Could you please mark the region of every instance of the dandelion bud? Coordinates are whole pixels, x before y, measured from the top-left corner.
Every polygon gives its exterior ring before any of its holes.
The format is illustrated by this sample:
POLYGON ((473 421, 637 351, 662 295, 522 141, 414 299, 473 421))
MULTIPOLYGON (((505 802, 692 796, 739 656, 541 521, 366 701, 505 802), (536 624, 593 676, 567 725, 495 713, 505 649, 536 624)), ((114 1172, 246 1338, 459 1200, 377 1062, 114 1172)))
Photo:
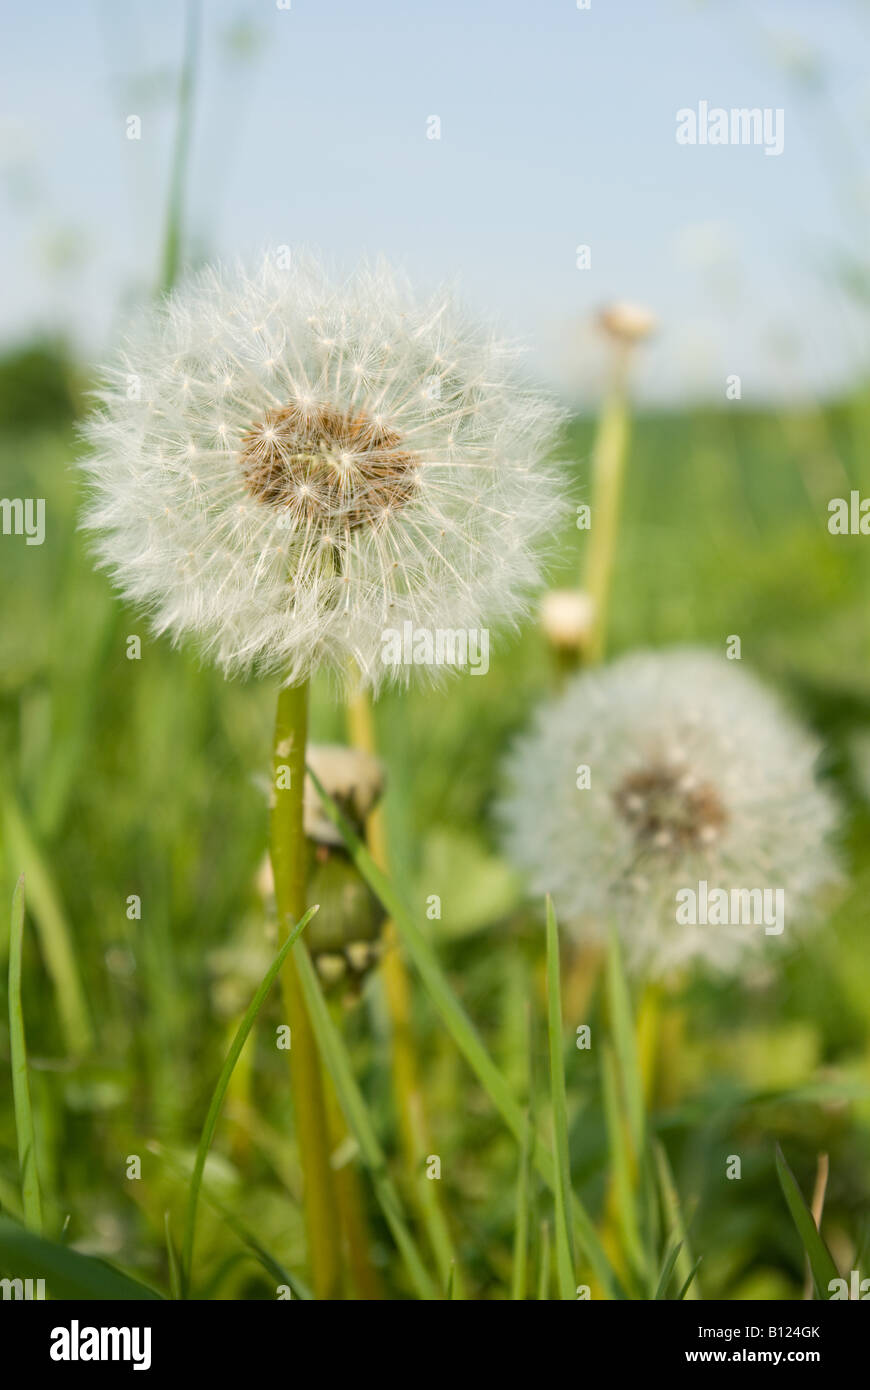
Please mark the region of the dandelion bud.
MULTIPOLYGON (((356 830, 361 833, 368 815, 382 794, 384 777, 382 765, 376 757, 364 751, 338 745, 310 745, 306 759, 328 795, 335 801, 356 830)), ((310 777, 306 777, 304 797, 305 834, 319 844, 341 846, 343 842, 340 832, 324 812, 319 794, 310 777)))
POLYGON ((626 302, 617 302, 605 307, 598 315, 598 326, 615 341, 624 346, 630 346, 642 342, 651 335, 656 326, 656 320, 651 311, 642 306, 626 302))
POLYGON ((320 903, 320 909, 307 930, 307 943, 317 966, 325 958, 328 963, 322 973, 324 980, 332 984, 344 983, 345 991, 355 996, 361 981, 380 956, 378 938, 386 914, 344 850, 322 845, 314 853, 308 888, 309 901, 320 903), (340 971, 336 961, 343 963, 340 971))
POLYGON ((593 628, 594 616, 594 603, 590 595, 580 590, 550 590, 541 601, 540 614, 542 628, 551 646, 559 652, 577 653, 582 650, 593 628))

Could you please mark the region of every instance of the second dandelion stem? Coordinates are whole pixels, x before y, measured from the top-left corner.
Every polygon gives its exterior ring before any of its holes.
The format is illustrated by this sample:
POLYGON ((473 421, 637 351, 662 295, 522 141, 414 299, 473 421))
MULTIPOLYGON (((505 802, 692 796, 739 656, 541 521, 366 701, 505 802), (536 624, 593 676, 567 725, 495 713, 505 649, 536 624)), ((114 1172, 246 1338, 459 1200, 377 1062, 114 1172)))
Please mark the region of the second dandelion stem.
POLYGON ((629 416, 626 385, 626 361, 622 354, 614 368, 609 395, 604 405, 593 452, 593 521, 587 554, 585 587, 593 601, 593 628, 587 652, 587 660, 592 663, 600 661, 604 654, 612 578, 618 534, 629 429, 629 416))
MULTIPOLYGON (((282 968, 281 983, 290 1036, 289 1060, 296 1129, 304 1186, 304 1205, 313 1288, 318 1300, 339 1297, 341 1273, 340 1236, 330 1157, 330 1147, 320 1059, 292 952, 282 968)), ((273 755, 273 804, 270 835, 270 849, 281 938, 288 934, 306 910, 307 850, 303 819, 303 802, 308 705, 308 685, 285 686, 279 691, 273 755)))
MULTIPOLYGON (((381 971, 392 1032, 392 1076, 398 1115, 399 1136, 405 1164, 413 1180, 412 1193, 435 1258, 442 1284, 446 1287, 452 1273, 455 1297, 462 1297, 462 1286, 449 1229, 437 1192, 438 1184, 423 1180, 422 1168, 430 1148, 427 1123, 412 1025, 412 995, 411 984, 401 953, 395 924, 386 922, 383 933, 385 951, 381 971)), ((360 691, 348 700, 348 732, 353 746, 371 754, 376 755, 376 740, 372 710, 367 695, 360 691)), ((387 848, 382 809, 377 806, 367 821, 367 837, 372 857, 381 868, 387 867, 387 848)))

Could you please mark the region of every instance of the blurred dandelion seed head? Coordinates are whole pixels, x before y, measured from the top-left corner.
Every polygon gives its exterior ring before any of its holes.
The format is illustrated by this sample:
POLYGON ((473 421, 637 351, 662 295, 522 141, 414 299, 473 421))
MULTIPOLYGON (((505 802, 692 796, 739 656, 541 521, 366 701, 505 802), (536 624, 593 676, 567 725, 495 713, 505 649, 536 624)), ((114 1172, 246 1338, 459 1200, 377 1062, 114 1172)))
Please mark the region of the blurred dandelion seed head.
POLYGON ((640 851, 676 853, 687 849, 700 850, 714 841, 726 821, 726 815, 715 788, 709 784, 699 785, 693 775, 678 765, 651 762, 648 766, 627 773, 613 793, 614 806, 634 833, 635 843, 640 851))
POLYGON ((505 764, 508 789, 498 808, 508 854, 526 874, 534 894, 552 893, 559 916, 580 940, 602 939, 611 921, 618 924, 633 968, 659 977, 694 962, 729 973, 762 949, 766 936, 755 925, 680 925, 675 920, 675 894, 704 880, 718 887, 783 887, 788 905, 788 929, 810 918, 818 891, 838 878, 837 861, 829 841, 837 821, 833 802, 813 777, 819 745, 793 718, 776 695, 736 664, 702 650, 680 648, 660 653, 637 653, 575 678, 559 697, 539 709, 532 727, 513 747, 505 764), (578 768, 589 768, 589 785, 578 786, 578 768))
POLYGON ((97 551, 127 599, 148 609, 157 632, 196 640, 226 672, 277 672, 294 683, 325 667, 343 682, 352 663, 366 685, 408 679, 411 668, 380 660, 384 626, 473 629, 517 618, 540 575, 535 543, 551 534, 562 507, 556 475, 541 462, 555 436, 561 413, 519 373, 516 350, 468 321, 450 292, 423 301, 388 266, 364 267, 335 284, 315 258, 299 255, 285 268, 269 255, 254 269, 212 267, 188 279, 167 301, 145 314, 104 379, 100 404, 86 430, 91 454, 81 462, 92 487, 86 523, 97 535, 97 551))

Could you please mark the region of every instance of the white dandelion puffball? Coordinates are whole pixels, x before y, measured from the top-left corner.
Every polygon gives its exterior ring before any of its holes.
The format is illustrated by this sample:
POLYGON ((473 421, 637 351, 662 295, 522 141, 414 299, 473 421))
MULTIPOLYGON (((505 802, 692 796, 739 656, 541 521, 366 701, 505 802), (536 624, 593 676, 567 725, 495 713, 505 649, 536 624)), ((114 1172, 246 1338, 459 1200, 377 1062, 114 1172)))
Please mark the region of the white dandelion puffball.
POLYGON ((839 876, 829 837, 837 820, 833 803, 813 778, 819 746, 794 720, 776 695, 730 660, 704 651, 680 647, 666 652, 633 654, 573 679, 558 699, 538 709, 532 728, 511 750, 506 767, 509 789, 499 808, 507 849, 536 894, 552 893, 559 919, 580 939, 604 939, 611 923, 617 926, 633 969, 664 977, 691 962, 728 972, 764 946, 770 935, 761 921, 749 920, 703 921, 702 894, 723 890, 769 890, 768 904, 783 889, 785 943, 795 924, 808 916, 818 889, 839 876), (677 893, 691 888, 699 910, 688 923, 677 920, 677 893))
POLYGON ((196 639, 228 674, 258 669, 297 683, 322 666, 343 678, 354 662, 365 685, 407 679, 410 667, 384 662, 384 631, 473 629, 516 618, 539 574, 533 544, 550 531, 560 510, 556 478, 540 461, 555 437, 560 413, 516 371, 516 351, 467 321, 449 292, 420 303, 402 278, 384 266, 366 267, 333 284, 316 259, 294 255, 287 269, 269 255, 254 269, 214 267, 197 273, 132 331, 100 394, 102 406, 86 429, 91 455, 82 462, 93 492, 85 523, 98 534, 98 555, 128 599, 147 608, 157 632, 196 639))

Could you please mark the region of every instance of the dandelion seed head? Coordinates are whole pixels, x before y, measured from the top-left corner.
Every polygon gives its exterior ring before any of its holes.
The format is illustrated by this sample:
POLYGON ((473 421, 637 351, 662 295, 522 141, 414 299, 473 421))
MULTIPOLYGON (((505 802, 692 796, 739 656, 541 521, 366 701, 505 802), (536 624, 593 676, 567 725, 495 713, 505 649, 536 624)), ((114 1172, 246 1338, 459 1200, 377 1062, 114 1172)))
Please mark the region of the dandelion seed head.
POLYGON ((688 647, 657 653, 637 653, 574 678, 557 699, 539 708, 530 730, 518 740, 505 762, 507 790, 498 808, 507 853, 525 873, 534 894, 552 893, 561 922, 579 939, 602 939, 613 921, 620 931, 629 961, 636 970, 660 977, 693 963, 729 973, 764 949, 767 938, 759 925, 680 925, 676 920, 676 893, 706 880, 710 888, 785 890, 787 942, 793 929, 811 920, 820 890, 839 876, 831 841, 837 818, 832 801, 813 776, 820 745, 794 719, 781 700, 755 677, 723 657, 688 647), (589 768, 589 786, 578 786, 577 769, 589 768))
POLYGON ((98 554, 126 597, 149 611, 156 631, 194 641, 229 674, 257 669, 296 682, 323 668, 344 681, 351 663, 369 687, 424 671, 434 680, 446 670, 382 662, 384 627, 479 628, 516 620, 539 579, 539 545, 549 540, 562 507, 559 478, 544 462, 560 422, 560 411, 521 374, 516 350, 469 321, 450 292, 423 300, 388 266, 364 267, 340 282, 333 282, 315 258, 298 255, 286 269, 268 255, 255 267, 210 267, 187 280, 164 304, 145 313, 98 392, 101 404, 86 429, 90 450, 82 465, 91 486, 86 522, 95 534, 98 554), (141 384, 134 400, 127 389, 131 376, 141 384))
POLYGON ((417 485, 417 462, 413 453, 402 447, 401 435, 367 419, 362 411, 354 415, 323 406, 308 408, 293 404, 271 412, 244 437, 240 461, 249 493, 262 503, 291 512, 291 519, 323 532, 338 533, 377 523, 394 508, 411 501, 417 485))

